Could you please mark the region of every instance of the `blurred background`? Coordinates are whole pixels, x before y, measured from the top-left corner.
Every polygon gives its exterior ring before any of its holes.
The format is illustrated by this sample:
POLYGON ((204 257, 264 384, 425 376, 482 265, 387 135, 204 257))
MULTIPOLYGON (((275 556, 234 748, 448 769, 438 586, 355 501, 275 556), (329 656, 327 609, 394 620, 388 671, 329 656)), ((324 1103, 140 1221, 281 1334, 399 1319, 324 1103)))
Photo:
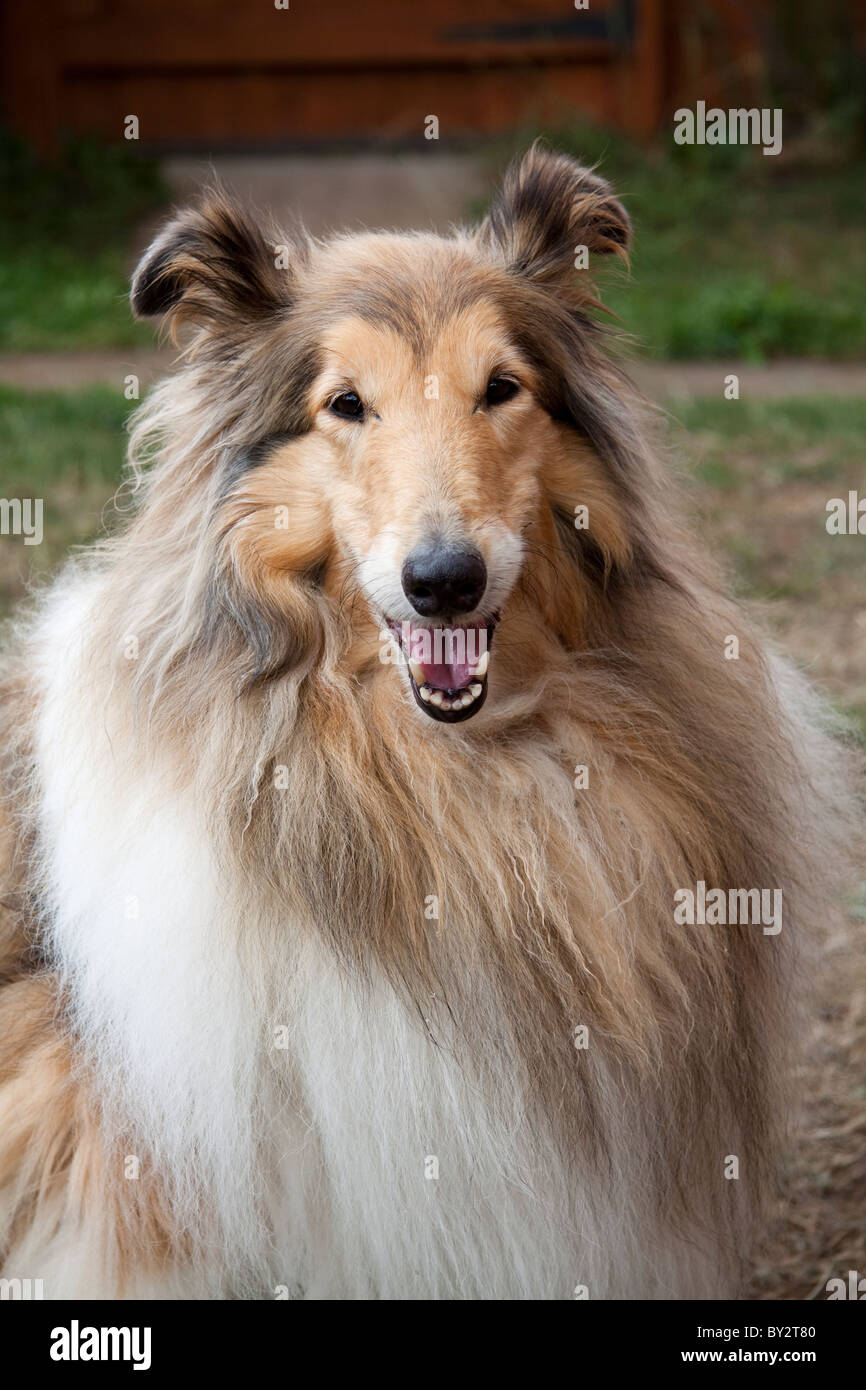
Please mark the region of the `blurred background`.
MULTIPOLYGON (((663 409, 672 453, 682 461, 699 526, 727 564, 735 590, 763 608, 769 628, 853 722, 852 741, 866 731, 866 535, 828 536, 825 504, 866 483, 866 0, 480 0, 411 5, 395 0, 245 0, 0 0, 0 495, 44 499, 45 540, 37 547, 0 535, 0 614, 76 545, 111 527, 128 413, 173 356, 147 326, 132 324, 126 300, 129 272, 160 219, 214 170, 243 197, 319 234, 345 226, 440 227, 478 216, 508 156, 538 136, 601 167, 629 207, 636 235, 631 273, 611 272, 602 287, 636 380, 663 409), (784 147, 777 157, 750 146, 675 145, 674 112, 700 101, 710 106, 782 109, 784 147), (739 377, 739 399, 725 399, 725 378, 739 377)), ((773 1232, 754 1267, 752 1297, 825 1297, 825 1281, 852 1268, 866 1274, 862 1199, 866 1188, 866 969, 861 945, 866 893, 852 903, 848 932, 827 944, 799 1091, 805 1099, 773 1232)))

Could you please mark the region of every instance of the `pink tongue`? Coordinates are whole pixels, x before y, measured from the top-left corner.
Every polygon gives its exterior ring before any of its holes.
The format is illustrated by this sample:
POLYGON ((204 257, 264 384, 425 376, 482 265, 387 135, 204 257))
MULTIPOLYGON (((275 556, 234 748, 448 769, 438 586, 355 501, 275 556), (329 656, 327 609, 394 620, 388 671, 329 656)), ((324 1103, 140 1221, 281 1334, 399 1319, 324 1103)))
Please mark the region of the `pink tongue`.
POLYGON ((431 627, 403 623, 403 650, 422 667, 428 684, 443 690, 459 690, 469 685, 478 660, 487 648, 487 628, 431 627))

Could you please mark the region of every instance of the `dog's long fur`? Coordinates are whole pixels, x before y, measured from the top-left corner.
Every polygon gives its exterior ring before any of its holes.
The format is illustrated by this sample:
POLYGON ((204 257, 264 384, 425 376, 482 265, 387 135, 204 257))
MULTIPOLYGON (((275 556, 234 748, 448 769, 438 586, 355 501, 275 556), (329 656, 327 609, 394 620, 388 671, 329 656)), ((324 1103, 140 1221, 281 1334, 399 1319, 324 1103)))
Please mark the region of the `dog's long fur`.
POLYGON ((126 1296, 487 1297, 711 1297, 734 1292, 773 1173, 800 960, 840 891, 850 811, 842 758, 805 683, 771 655, 679 525, 672 489, 635 396, 605 354, 593 293, 573 267, 575 245, 614 255, 628 246, 628 218, 605 184, 569 160, 534 150, 511 172, 489 217, 475 234, 269 239, 218 191, 173 221, 146 255, 133 286, 133 307, 186 333, 185 363, 142 404, 131 437, 133 519, 120 535, 70 564, 19 630, 3 689, 5 818, 0 1023, 0 1242, 5 1277, 43 1277, 48 1295, 126 1296), (463 725, 434 724, 408 696, 405 669, 380 659, 378 585, 389 593, 381 537, 397 550, 429 516, 476 536, 504 594, 484 710, 463 725), (676 925, 674 892, 696 884, 783 890, 784 929, 676 925), (367 434, 326 417, 336 360, 368 373, 384 404, 367 434), (505 353, 522 383, 520 398, 496 417, 471 407, 470 376, 505 353), (724 659, 728 636, 739 638, 739 660, 724 659))

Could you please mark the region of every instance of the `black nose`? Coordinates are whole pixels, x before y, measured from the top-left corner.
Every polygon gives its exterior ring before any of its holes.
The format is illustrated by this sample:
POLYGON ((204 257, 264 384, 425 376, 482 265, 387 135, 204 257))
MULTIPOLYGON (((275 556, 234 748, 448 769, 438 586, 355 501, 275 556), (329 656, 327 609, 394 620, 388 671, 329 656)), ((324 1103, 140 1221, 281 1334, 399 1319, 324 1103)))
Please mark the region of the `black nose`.
POLYGON ((483 558, 475 548, 436 541, 427 541, 416 546, 407 557, 402 570, 402 583, 405 594, 417 612, 424 616, 456 615, 469 612, 477 606, 486 589, 487 573, 483 558))

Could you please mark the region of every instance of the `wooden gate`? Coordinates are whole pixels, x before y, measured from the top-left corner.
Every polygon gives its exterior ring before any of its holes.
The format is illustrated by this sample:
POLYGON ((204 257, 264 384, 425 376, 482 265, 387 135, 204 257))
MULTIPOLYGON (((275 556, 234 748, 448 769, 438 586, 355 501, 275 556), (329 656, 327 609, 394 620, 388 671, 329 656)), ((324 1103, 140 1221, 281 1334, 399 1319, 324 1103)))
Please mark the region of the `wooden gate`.
POLYGON ((386 0, 289 0, 286 9, 266 0, 62 0, 47 7, 28 0, 5 0, 3 7, 3 88, 7 115, 13 125, 44 149, 65 129, 120 140, 125 116, 137 115, 143 144, 169 148, 263 146, 270 143, 423 138, 425 117, 436 115, 441 137, 501 131, 527 121, 549 125, 580 112, 638 135, 650 132, 660 120, 662 46, 661 0, 594 0, 583 10, 567 0, 386 0))

